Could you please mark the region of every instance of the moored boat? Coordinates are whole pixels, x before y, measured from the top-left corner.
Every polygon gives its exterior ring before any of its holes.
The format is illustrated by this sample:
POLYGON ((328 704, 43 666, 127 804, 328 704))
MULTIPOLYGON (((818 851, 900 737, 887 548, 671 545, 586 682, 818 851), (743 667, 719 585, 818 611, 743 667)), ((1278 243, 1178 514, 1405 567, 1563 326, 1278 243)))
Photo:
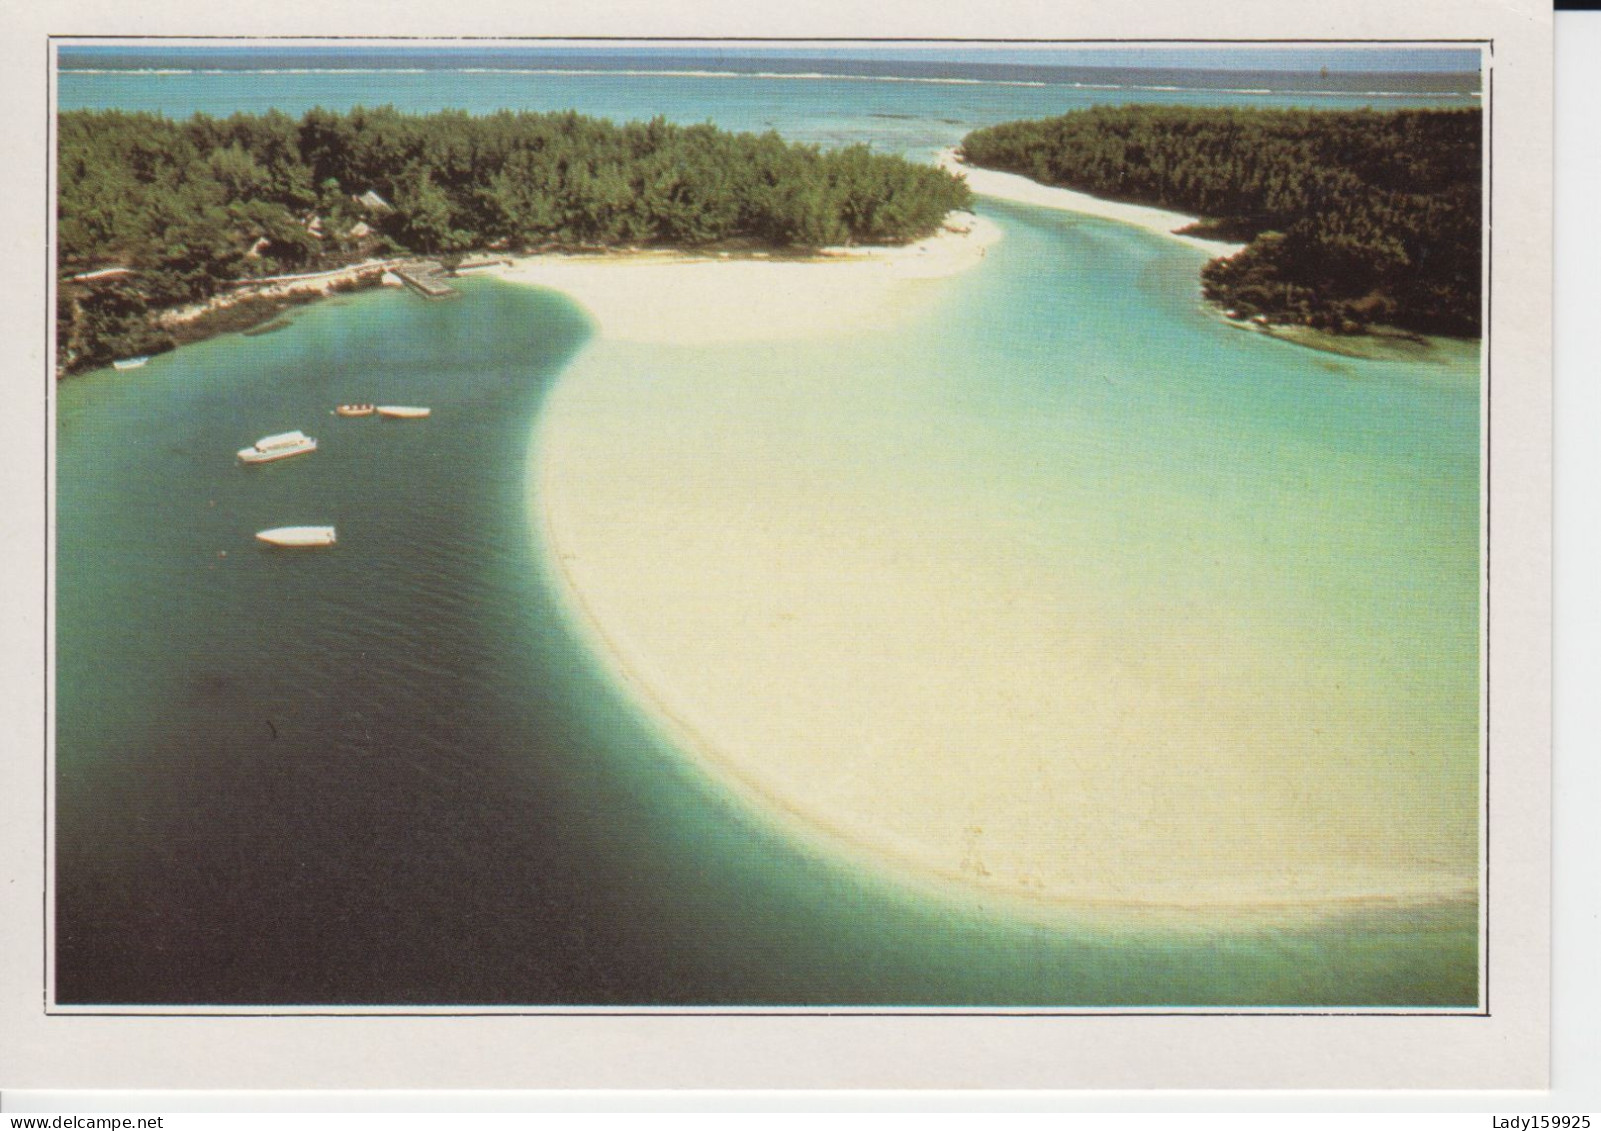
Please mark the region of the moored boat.
POLYGON ((403 406, 381 406, 376 406, 376 412, 382 417, 394 419, 421 419, 430 415, 431 409, 427 407, 403 406))
POLYGON ((371 415, 376 411, 375 404, 343 404, 336 407, 335 414, 342 417, 359 417, 371 415))
POLYGON ((315 451, 317 447, 317 441, 299 430, 264 437, 256 442, 253 446, 239 451, 236 456, 242 463, 251 464, 269 462, 315 451))
POLYGON ((274 546, 298 548, 332 546, 336 544, 336 530, 334 526, 290 526, 270 529, 258 532, 255 537, 262 542, 274 546))
POLYGON ((115 360, 111 363, 116 370, 126 370, 141 367, 151 360, 150 356, 140 356, 115 360))

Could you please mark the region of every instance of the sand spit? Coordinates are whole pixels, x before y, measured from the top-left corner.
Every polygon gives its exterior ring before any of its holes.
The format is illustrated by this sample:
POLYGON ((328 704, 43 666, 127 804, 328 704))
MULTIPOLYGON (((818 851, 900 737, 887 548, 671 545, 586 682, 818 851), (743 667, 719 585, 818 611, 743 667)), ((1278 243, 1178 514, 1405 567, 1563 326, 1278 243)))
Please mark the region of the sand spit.
POLYGON ((994 171, 968 165, 959 160, 954 150, 944 150, 939 157, 939 167, 965 179, 974 193, 1013 202, 1073 212, 1132 225, 1173 239, 1213 257, 1229 257, 1241 251, 1247 245, 1178 234, 1180 230, 1198 222, 1195 217, 1151 207, 1108 200, 1070 189, 1043 185, 1020 175, 994 171))
POLYGON ((766 257, 698 256, 672 252, 644 252, 591 256, 548 255, 520 259, 500 274, 509 280, 558 289, 586 308, 598 323, 602 337, 618 341, 689 345, 761 340, 791 340, 890 324, 914 281, 947 277, 976 266, 1002 233, 994 222, 965 213, 953 213, 939 234, 903 247, 826 249, 816 259, 792 260, 766 257))
POLYGON ((1457 799, 1412 792, 1374 798, 1356 768, 1387 755, 1299 669, 1222 613, 1164 626, 1121 604, 1072 549, 1017 544, 1026 517, 966 506, 959 486, 970 472, 954 466, 930 481, 918 465, 941 446, 877 430, 876 386, 838 378, 827 341, 793 341, 774 365, 750 344, 840 330, 912 326, 911 281, 973 265, 988 239, 983 225, 937 238, 932 249, 853 254, 836 263, 693 260, 675 256, 528 261, 507 277, 567 291, 595 315, 599 332, 544 403, 529 466, 544 554, 595 654, 713 778, 805 839, 940 890, 1052 913, 1085 911, 1187 922, 1301 921, 1328 914, 1474 899, 1473 851, 1453 822, 1457 799))
POLYGON ((1249 651, 1242 641, 1118 640, 1066 600, 1019 601, 1014 582, 1049 591, 1007 561, 983 560, 935 516, 899 514, 868 488, 850 500, 828 474, 815 493, 786 459, 764 468, 747 452, 735 483, 706 469, 729 453, 709 428, 688 436, 699 457, 623 421, 605 377, 563 391, 540 443, 546 546, 597 654, 691 755, 731 790, 806 836, 918 881, 1026 907, 1181 922, 1304 921, 1330 914, 1473 900, 1475 881, 1429 857, 1439 848, 1434 815, 1360 795, 1334 767, 1346 751, 1307 751, 1288 725, 1262 725, 1250 680, 1231 690, 1185 671, 1183 656, 1197 646, 1249 651), (730 521, 729 497, 752 486, 745 519, 730 521), (596 476, 602 458, 617 472, 596 476))

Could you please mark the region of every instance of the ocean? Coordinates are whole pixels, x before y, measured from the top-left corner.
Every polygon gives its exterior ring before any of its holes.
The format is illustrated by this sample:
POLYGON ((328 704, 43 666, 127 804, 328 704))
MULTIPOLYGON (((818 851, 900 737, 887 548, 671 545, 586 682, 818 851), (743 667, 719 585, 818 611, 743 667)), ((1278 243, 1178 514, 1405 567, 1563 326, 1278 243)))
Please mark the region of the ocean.
MULTIPOLYGON (((1321 914, 1179 924, 1045 913, 909 877, 781 821, 709 772, 601 660, 566 599, 537 522, 541 425, 572 388, 610 388, 648 368, 652 397, 678 397, 730 458, 699 486, 755 508, 799 480, 837 513, 917 513, 921 532, 963 529, 962 552, 1028 563, 1028 576, 1073 578, 1073 614, 1142 663, 1243 690, 1224 730, 1276 757, 1282 820, 1333 823, 1357 855, 1475 862, 1479 819, 1480 382, 1477 345, 1450 342, 1415 360, 1373 361, 1319 353, 1229 328, 1200 307, 1195 251, 1107 222, 981 200, 1007 236, 982 268, 954 279, 893 341, 867 332, 787 345, 657 348, 599 342, 584 312, 558 294, 480 278, 441 304, 383 289, 298 308, 283 331, 191 345, 136 370, 73 377, 56 388, 55 999, 64 1005, 602 1008, 1472 1008, 1480 1002, 1477 905, 1395 899, 1321 914), (328 554, 263 553, 250 536, 267 525, 336 522, 342 545, 328 554), (262 435, 298 426, 323 441, 315 456, 241 470, 232 453, 262 435), (425 423, 335 419, 328 410, 346 400, 430 404, 425 423)), ((659 52, 357 55, 123 48, 62 53, 58 105, 187 114, 392 104, 403 110, 571 109, 621 120, 658 116, 928 158, 976 126, 1112 101, 1315 106, 1474 104, 1477 81, 1457 73, 1207 71, 659 52)), ((1182 743, 1194 728, 1157 693, 1125 705, 1121 732, 1182 743)), ((645 420, 619 463, 671 438, 645 420)), ((771 515, 804 541, 807 509, 771 515)), ((1062 594, 1039 592, 1038 608, 1060 615, 1062 594)))

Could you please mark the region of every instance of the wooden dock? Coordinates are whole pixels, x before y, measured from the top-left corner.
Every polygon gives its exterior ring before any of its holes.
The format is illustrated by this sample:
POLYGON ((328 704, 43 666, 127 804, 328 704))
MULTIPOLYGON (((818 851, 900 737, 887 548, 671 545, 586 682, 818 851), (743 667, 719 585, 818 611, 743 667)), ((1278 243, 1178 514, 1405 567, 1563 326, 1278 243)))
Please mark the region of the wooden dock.
POLYGON ((445 281, 446 277, 445 270, 441 264, 430 262, 419 262, 390 267, 391 272, 406 285, 418 293, 433 299, 452 297, 459 293, 445 281))

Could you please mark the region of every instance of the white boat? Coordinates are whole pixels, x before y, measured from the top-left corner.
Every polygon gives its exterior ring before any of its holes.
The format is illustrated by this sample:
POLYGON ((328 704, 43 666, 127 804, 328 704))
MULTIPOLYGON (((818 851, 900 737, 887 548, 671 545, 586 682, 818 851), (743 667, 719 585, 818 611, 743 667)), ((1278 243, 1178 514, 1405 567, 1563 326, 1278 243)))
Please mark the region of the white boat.
POLYGON ((428 417, 432 409, 425 407, 399 406, 376 406, 376 412, 382 417, 394 419, 419 419, 428 417))
POLYGON ((342 417, 359 417, 371 415, 375 412, 375 405, 368 403, 360 403, 356 404, 343 404, 336 407, 335 414, 342 417))
POLYGON ((115 360, 111 363, 115 369, 120 370, 134 369, 144 365, 151 359, 149 355, 115 360))
POLYGON ((265 437, 259 440, 251 447, 240 450, 237 454, 239 461, 248 464, 264 463, 314 451, 317 447, 317 441, 298 430, 265 437))
POLYGON ((336 531, 334 526, 291 526, 270 529, 258 532, 255 538, 266 544, 283 547, 319 547, 336 545, 336 531))

